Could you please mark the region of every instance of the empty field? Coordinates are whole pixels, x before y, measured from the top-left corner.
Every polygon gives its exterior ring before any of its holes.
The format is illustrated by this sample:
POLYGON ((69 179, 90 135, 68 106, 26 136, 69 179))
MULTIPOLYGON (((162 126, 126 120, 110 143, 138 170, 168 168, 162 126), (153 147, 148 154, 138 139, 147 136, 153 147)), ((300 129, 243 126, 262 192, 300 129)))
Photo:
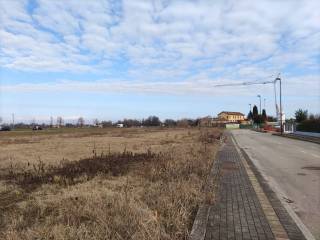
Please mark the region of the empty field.
POLYGON ((201 129, 195 128, 177 129, 144 128, 120 129, 60 129, 35 132, 26 131, 4 132, 0 134, 0 239, 7 239, 187 239, 198 205, 208 199, 213 200, 212 193, 205 192, 203 188, 216 152, 219 146, 221 133, 219 129, 201 129))

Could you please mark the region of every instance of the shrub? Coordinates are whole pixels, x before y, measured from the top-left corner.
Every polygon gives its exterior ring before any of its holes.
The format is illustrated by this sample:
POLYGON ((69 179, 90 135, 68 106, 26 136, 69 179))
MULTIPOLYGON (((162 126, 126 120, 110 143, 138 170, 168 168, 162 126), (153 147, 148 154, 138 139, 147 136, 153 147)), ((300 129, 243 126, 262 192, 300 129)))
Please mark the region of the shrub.
POLYGON ((319 118, 317 119, 311 119, 302 121, 301 123, 297 125, 297 129, 298 131, 315 132, 320 133, 320 120, 319 118))

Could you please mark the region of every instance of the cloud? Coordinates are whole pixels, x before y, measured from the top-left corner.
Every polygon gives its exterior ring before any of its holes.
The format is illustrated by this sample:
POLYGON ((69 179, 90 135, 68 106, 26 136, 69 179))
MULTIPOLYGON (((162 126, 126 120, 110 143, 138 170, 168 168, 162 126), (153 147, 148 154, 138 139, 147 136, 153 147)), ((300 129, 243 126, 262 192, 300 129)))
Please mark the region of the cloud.
POLYGON ((292 68, 303 69, 308 75, 312 72, 319 76, 320 34, 320 5, 319 1, 285 1, 211 1, 207 0, 191 1, 133 1, 129 0, 119 1, 106 0, 84 1, 71 0, 67 1, 59 1, 37 0, 34 5, 29 1, 18 1, 0 0, 1 21, 0 28, 0 63, 3 68, 42 72, 117 72, 116 63, 128 66, 122 72, 129 79, 152 81, 169 81, 177 82, 202 72, 208 75, 219 72, 221 78, 241 81, 244 73, 249 74, 249 69, 256 69, 250 74, 258 74, 250 77, 257 77, 261 75, 258 70, 268 74, 277 69, 289 75, 292 68))
MULTIPOLYGON (((115 80, 111 81, 106 79, 95 81, 76 81, 64 80, 53 83, 28 83, 4 85, 0 88, 3 92, 12 93, 25 93, 62 92, 69 92, 102 93, 125 93, 160 94, 186 95, 190 94, 200 96, 227 96, 239 97, 242 96, 252 96, 252 92, 263 92, 266 97, 266 95, 273 96, 273 84, 264 85, 238 86, 240 85, 223 87, 217 86, 223 84, 237 84, 240 82, 232 79, 226 80, 217 79, 213 80, 208 79, 205 75, 200 75, 182 82, 180 81, 172 82, 174 81, 160 81, 156 82, 115 80)), ((297 88, 300 92, 304 92, 304 97, 318 96, 320 89, 319 78, 314 76, 294 77, 284 76, 286 77, 282 77, 283 91, 286 96, 297 96, 297 88)), ((270 79, 264 78, 257 81, 272 81, 272 76, 267 77, 270 79)), ((254 69, 248 69, 249 74, 256 70, 254 69)))

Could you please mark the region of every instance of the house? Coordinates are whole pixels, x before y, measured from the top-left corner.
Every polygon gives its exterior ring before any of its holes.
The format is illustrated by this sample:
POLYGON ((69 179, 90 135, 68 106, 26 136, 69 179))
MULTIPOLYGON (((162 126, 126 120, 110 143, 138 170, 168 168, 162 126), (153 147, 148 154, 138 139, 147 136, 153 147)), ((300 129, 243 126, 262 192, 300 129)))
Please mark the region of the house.
POLYGON ((200 119, 199 120, 199 126, 204 127, 211 127, 212 125, 212 117, 208 116, 204 117, 200 119))
POLYGON ((218 118, 221 120, 224 120, 228 122, 240 122, 245 120, 245 115, 239 112, 233 112, 223 111, 218 114, 218 118))
POLYGON ((223 119, 216 118, 210 117, 212 116, 206 116, 208 117, 204 117, 200 119, 199 120, 199 126, 202 127, 216 127, 223 126, 226 122, 227 124, 227 121, 223 119))

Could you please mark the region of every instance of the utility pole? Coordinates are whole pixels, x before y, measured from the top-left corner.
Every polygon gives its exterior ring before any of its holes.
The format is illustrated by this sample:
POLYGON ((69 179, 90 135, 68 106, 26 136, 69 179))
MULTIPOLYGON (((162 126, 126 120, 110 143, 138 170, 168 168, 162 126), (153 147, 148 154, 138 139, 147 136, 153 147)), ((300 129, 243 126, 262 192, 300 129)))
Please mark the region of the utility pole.
POLYGON ((283 119, 282 106, 282 85, 280 75, 280 73, 275 80, 277 81, 278 79, 280 83, 280 122, 281 136, 283 133, 283 121, 282 117, 283 119))
POLYGON ((249 104, 250 110, 251 112, 251 105, 253 104, 249 104))
POLYGON ((260 116, 261 114, 261 95, 257 95, 258 99, 259 97, 260 105, 260 110, 259 108, 260 112, 260 116))
POLYGON ((264 98, 264 108, 266 111, 266 98, 264 98))

